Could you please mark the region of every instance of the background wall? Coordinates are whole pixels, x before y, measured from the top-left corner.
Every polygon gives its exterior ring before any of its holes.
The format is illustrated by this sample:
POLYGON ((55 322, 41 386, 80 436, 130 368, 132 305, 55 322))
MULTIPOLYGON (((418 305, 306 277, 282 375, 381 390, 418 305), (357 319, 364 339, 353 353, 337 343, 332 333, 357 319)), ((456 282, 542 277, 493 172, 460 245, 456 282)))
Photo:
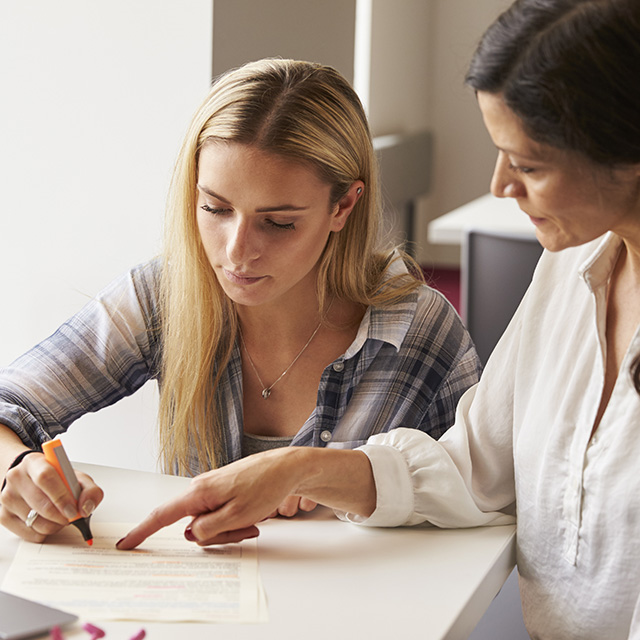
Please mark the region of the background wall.
POLYGON ((333 66, 337 69, 352 83, 353 75, 356 0, 214 0, 212 67, 214 77, 227 70, 247 62, 265 57, 277 57, 316 61, 333 66))
MULTIPOLYGON (((188 120, 210 84, 212 7, 210 0, 195 0, 159 4, 151 0, 97 0, 3 0, 0 4, 0 58, 2 85, 0 108, 0 268, 3 284, 3 311, 0 315, 0 367, 50 333, 116 275, 159 252, 164 203, 173 161, 188 120)), ((150 386, 117 406, 79 420, 64 439, 72 459, 146 469, 155 469, 155 448, 152 434, 155 421, 155 390, 150 386)))
MULTIPOLYGON (((436 0, 432 47, 437 57, 433 66, 428 88, 434 98, 431 125, 435 133, 435 145, 433 190, 428 200, 423 221, 435 218, 489 191, 489 185, 497 153, 484 127, 474 94, 463 83, 467 67, 479 38, 490 23, 511 4, 511 0, 436 0)), ((438 264, 459 264, 459 251, 450 247, 432 246, 427 242, 426 230, 423 226, 421 249, 423 261, 438 264)))
POLYGON ((369 102, 369 116, 374 136, 395 133, 412 133, 425 129, 432 130, 434 143, 433 173, 430 194, 417 203, 416 234, 417 238, 416 257, 425 265, 459 265, 459 252, 457 248, 430 245, 427 240, 427 228, 430 220, 488 192, 496 151, 485 131, 473 93, 463 85, 466 69, 480 36, 497 15, 510 4, 511 0, 365 0, 372 4, 371 83, 369 102))

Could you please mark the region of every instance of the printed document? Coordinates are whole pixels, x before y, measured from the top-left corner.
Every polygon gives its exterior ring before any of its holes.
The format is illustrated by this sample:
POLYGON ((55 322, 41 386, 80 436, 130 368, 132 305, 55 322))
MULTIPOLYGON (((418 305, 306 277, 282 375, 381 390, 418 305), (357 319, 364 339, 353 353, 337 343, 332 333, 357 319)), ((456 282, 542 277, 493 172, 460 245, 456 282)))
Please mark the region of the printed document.
POLYGON ((91 524, 94 537, 93 546, 88 546, 74 527, 67 527, 41 544, 22 542, 1 587, 6 591, 74 613, 85 619, 154 621, 231 622, 258 622, 267 620, 266 603, 258 572, 257 545, 256 540, 247 540, 242 543, 202 548, 186 541, 183 536, 184 523, 165 528, 149 538, 134 551, 118 551, 114 544, 135 525, 96 522, 91 524))

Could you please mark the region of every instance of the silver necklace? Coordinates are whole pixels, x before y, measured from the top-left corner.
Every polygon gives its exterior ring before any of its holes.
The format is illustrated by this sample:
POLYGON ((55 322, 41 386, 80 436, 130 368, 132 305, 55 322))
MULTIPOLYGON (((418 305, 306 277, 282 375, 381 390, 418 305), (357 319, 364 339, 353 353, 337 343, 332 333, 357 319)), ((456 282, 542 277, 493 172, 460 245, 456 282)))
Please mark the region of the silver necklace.
POLYGON ((238 324, 238 329, 241 341, 250 363, 262 388, 263 388, 261 394, 264 399, 268 399, 274 386, 287 374, 308 347, 318 332, 322 324, 322 319, 304 346, 291 363, 270 386, 267 387, 262 380, 248 350, 241 330, 238 324))

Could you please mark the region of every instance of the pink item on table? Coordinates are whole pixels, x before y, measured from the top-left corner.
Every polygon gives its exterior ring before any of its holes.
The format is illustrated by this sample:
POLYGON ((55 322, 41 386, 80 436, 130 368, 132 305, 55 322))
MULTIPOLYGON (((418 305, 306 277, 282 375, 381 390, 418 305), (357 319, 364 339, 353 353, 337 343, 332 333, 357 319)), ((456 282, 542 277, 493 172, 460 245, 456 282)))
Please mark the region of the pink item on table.
POLYGON ((90 623, 86 623, 82 626, 84 630, 91 634, 92 640, 97 640, 104 637, 106 635, 105 631, 94 625, 90 623))
POLYGON ((63 636, 61 630, 59 626, 55 626, 51 628, 50 636, 50 640, 63 640, 63 636))

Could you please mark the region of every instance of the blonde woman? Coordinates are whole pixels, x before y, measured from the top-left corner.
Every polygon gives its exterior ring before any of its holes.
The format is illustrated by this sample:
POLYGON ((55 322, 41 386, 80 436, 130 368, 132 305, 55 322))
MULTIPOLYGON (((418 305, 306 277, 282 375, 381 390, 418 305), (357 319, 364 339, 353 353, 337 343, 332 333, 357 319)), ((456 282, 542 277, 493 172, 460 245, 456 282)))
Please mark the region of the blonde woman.
MULTIPOLYGON (((133 392, 152 378, 160 385, 159 434, 165 469, 190 476, 230 463, 252 453, 290 445, 352 450, 373 435, 401 426, 417 427, 438 438, 452 423, 458 398, 478 378, 479 366, 473 345, 451 306, 423 283, 416 266, 399 251, 379 247, 380 210, 375 158, 366 119, 355 92, 336 71, 318 64, 266 59, 227 73, 217 82, 193 119, 177 161, 170 192, 164 257, 137 267, 112 285, 51 337, 0 373, 0 456, 6 484, 1 495, 0 522, 25 539, 37 541, 66 524, 73 504, 39 452, 41 442, 64 431, 83 412, 94 411, 133 392)), ((81 476, 84 491, 78 502, 86 514, 94 509, 103 495, 88 477, 81 476)), ((277 511, 287 516, 314 503, 287 496, 277 511)))

